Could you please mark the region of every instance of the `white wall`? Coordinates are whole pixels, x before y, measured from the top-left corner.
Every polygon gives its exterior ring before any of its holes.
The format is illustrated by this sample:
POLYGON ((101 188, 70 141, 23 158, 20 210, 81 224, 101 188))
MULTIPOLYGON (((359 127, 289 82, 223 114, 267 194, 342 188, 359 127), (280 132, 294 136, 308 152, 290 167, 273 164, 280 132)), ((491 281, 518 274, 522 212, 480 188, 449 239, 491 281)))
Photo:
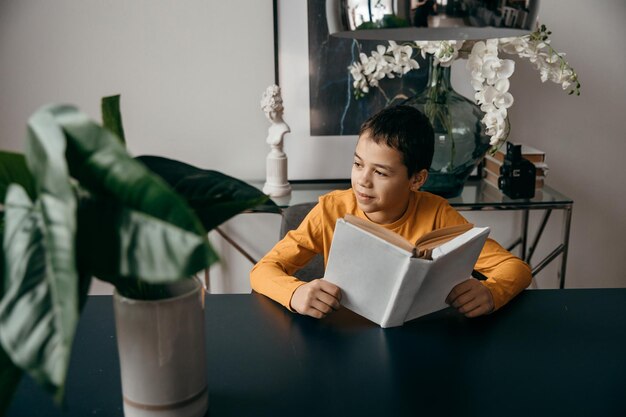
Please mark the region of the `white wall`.
POLYGON ((122 93, 122 109, 129 149, 134 154, 156 154, 182 160, 201 167, 217 169, 242 178, 260 178, 264 176, 265 137, 269 123, 260 109, 260 98, 266 87, 274 82, 272 0, 220 1, 214 0, 55 0, 1 0, 0 8, 0 148, 22 151, 27 118, 41 105, 52 102, 73 103, 99 121, 99 101, 102 96, 122 93))
MULTIPOLYGON (((0 147, 21 151, 26 119, 41 104, 54 101, 73 102, 97 119, 100 96, 121 92, 122 106, 130 149, 135 154, 147 153, 164 155, 247 179, 264 178, 265 138, 268 124, 258 106, 263 89, 273 82, 272 2, 268 0, 229 1, 222 4, 216 0, 188 0, 184 2, 157 0, 3 0, 0 4, 0 147)), ((626 287, 626 259, 622 242, 626 229, 622 211, 626 204, 625 132, 626 86, 626 58, 621 44, 626 37, 626 3, 621 0, 594 2, 578 0, 553 0, 541 2, 540 20, 553 30, 553 45, 566 54, 582 81, 582 96, 570 98, 555 84, 541 84, 537 73, 528 62, 518 60, 511 86, 516 101, 511 111, 512 138, 546 150, 550 172, 546 182, 575 200, 567 278, 567 287, 626 287)), ((509 218, 501 212, 474 221, 498 224, 497 237, 507 244, 520 217, 509 218)), ((559 240, 560 218, 556 212, 545 243, 539 251, 544 253, 559 240)), ((556 284, 556 266, 545 269, 539 287, 556 284)), ((286 141, 293 150, 298 140, 292 132, 286 141)), ((289 124, 289 106, 284 113, 289 124)))
POLYGON ((511 113, 514 138, 545 150, 550 172, 546 182, 574 199, 573 219, 567 277, 569 287, 626 287, 626 254, 623 242, 626 231, 626 223, 623 212, 626 205, 626 109, 626 56, 619 46, 626 38, 626 2, 619 0, 591 2, 580 0, 553 0, 541 2, 540 18, 553 32, 553 47, 567 53, 567 59, 577 72, 582 84, 580 97, 567 96, 557 85, 541 84, 536 71, 527 62, 518 62, 511 82, 515 103, 511 113))

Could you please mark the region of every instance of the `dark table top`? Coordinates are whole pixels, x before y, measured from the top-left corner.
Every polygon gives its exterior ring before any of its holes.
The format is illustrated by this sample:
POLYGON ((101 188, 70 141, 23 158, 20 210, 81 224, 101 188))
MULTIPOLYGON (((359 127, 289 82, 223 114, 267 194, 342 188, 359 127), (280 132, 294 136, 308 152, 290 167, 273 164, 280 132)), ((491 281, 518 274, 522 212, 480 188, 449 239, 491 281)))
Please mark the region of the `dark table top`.
MULTIPOLYGON (((295 315, 260 295, 208 295, 206 305, 207 346, 210 416, 532 416, 626 416, 626 289, 527 290, 498 312, 484 318, 466 319, 449 309, 409 322, 399 328, 383 329, 345 309, 321 320, 295 315)), ((55 407, 50 396, 37 387, 28 377, 23 378, 9 411, 8 416, 122 416, 122 403, 111 296, 92 296, 85 307, 74 344, 66 391, 67 403, 64 412, 55 407)))

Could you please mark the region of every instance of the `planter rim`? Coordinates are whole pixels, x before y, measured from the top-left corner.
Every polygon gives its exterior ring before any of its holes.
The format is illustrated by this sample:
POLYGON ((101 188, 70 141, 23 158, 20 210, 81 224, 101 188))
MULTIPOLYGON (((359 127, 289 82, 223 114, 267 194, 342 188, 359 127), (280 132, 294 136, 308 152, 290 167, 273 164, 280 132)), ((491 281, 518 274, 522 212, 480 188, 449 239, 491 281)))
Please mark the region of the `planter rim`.
POLYGON ((180 280, 165 284, 163 285, 174 285, 185 282, 187 280, 195 281, 198 285, 188 291, 183 293, 179 295, 158 299, 153 299, 147 300, 127 297, 119 293, 117 288, 114 286, 113 297, 123 302, 137 304, 149 304, 157 302, 163 303, 167 303, 174 302, 182 298, 190 296, 196 293, 196 292, 204 290, 204 287, 202 283, 199 278, 195 277, 185 278, 180 280))

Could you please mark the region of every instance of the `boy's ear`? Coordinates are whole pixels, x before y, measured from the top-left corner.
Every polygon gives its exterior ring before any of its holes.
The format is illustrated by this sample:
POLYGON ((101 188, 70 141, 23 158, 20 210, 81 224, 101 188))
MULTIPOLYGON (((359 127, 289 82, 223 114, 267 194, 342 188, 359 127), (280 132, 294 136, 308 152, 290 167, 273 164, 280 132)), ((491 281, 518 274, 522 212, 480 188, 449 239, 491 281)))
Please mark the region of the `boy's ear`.
POLYGON ((426 181, 428 177, 428 170, 424 169, 422 169, 422 170, 416 173, 412 176, 411 181, 410 189, 413 191, 418 191, 421 187, 426 181))

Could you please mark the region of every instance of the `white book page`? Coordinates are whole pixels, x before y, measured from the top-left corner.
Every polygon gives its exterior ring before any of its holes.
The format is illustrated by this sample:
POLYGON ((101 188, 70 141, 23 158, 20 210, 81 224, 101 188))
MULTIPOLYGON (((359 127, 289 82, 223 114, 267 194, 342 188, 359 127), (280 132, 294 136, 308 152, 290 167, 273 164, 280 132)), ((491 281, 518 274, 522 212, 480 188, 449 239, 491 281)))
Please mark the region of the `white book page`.
POLYGON ((412 254, 393 245, 380 238, 344 221, 339 218, 334 234, 324 279, 338 286, 342 291, 342 305, 370 320, 380 324, 385 315, 389 302, 395 287, 402 278, 406 271, 412 254))
POLYGON ((487 238, 490 228, 475 228, 433 250, 433 262, 421 286, 418 291, 411 307, 407 314, 405 321, 446 308, 445 299, 454 286, 468 279, 487 238))

